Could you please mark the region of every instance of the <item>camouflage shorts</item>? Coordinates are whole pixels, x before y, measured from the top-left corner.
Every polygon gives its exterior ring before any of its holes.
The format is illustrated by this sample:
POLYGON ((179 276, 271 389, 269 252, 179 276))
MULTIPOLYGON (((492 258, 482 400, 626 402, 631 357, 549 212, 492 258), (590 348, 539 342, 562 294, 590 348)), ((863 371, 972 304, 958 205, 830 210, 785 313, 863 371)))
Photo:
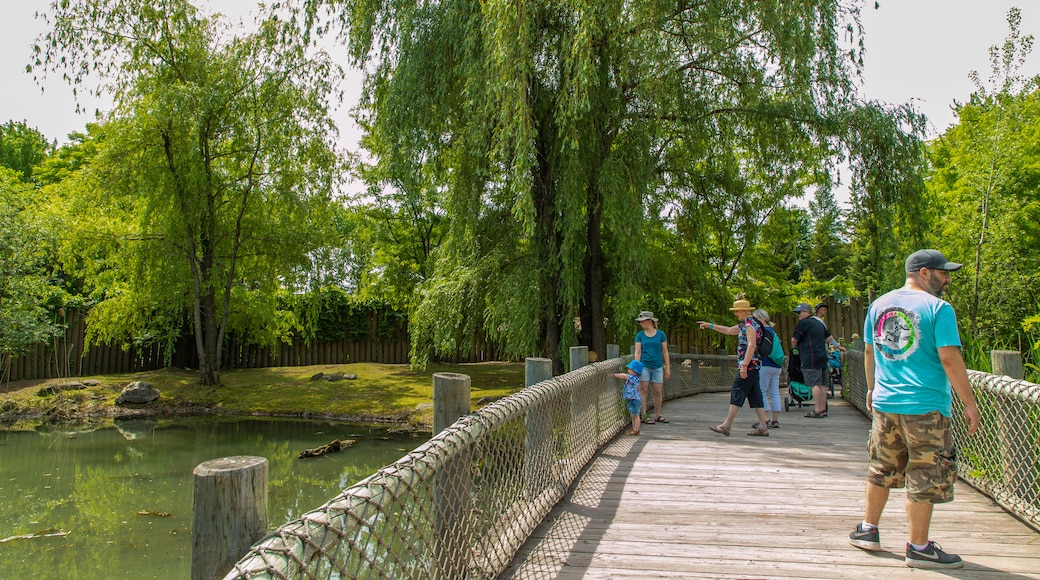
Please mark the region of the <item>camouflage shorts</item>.
POLYGON ((907 488, 907 499, 913 502, 942 503, 952 501, 956 476, 956 453, 952 440, 950 418, 942 416, 938 411, 922 415, 905 415, 884 413, 874 410, 872 426, 867 445, 870 463, 868 482, 886 488, 907 488))

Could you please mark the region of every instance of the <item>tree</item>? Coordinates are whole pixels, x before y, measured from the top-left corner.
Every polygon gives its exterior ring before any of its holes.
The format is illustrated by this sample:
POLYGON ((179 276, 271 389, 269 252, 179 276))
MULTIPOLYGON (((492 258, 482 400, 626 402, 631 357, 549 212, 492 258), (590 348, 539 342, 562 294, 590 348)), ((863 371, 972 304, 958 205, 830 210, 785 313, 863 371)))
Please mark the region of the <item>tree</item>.
POLYGON ((60 71, 74 86, 87 82, 94 74, 115 99, 115 109, 106 121, 97 152, 88 165, 60 184, 60 194, 67 197, 76 251, 85 256, 99 302, 89 316, 92 341, 159 342, 171 346, 187 322, 194 332, 201 384, 220 384, 221 348, 230 330, 252 335, 269 344, 287 331, 273 297, 280 287, 294 288, 307 282, 314 266, 312 250, 325 244, 332 226, 326 218, 340 161, 333 147, 335 128, 327 113, 339 71, 324 54, 282 44, 282 24, 272 18, 259 23, 255 32, 234 34, 215 17, 207 18, 185 0, 77 0, 53 5, 47 17, 52 29, 38 41, 35 70, 60 71))
POLYGON ((394 151, 394 161, 429 179, 433 190, 445 193, 444 206, 450 227, 432 276, 421 286, 422 300, 412 320, 414 359, 421 363, 429 351, 452 352, 481 331, 501 341, 512 355, 539 353, 560 360, 568 345, 580 343, 603 352, 606 320, 630 321, 640 307, 660 301, 666 251, 677 243, 689 248, 691 288, 707 287, 716 302, 754 276, 741 262, 755 245, 760 227, 783 200, 828 177, 827 160, 843 151, 857 159, 872 155, 858 176, 876 179, 890 168, 885 156, 906 153, 894 147, 877 156, 860 136, 898 134, 910 148, 917 137, 891 119, 896 114, 874 106, 881 119, 859 114, 852 78, 858 67, 858 10, 844 3, 718 0, 694 3, 548 2, 543 0, 417 3, 304 0, 305 21, 327 29, 325 7, 341 26, 356 64, 369 64, 361 112, 379 153, 394 151))
POLYGON ((10 357, 25 352, 29 347, 47 340, 59 332, 58 326, 49 321, 49 307, 60 291, 51 285, 47 261, 51 234, 36 217, 37 213, 30 210, 34 200, 33 186, 24 182, 20 174, 11 169, 0 167, 0 380, 7 374, 10 357))
POLYGON ((23 180, 30 181, 33 175, 33 168, 49 156, 56 146, 55 142, 50 142, 37 129, 29 127, 26 122, 9 121, 0 126, 0 166, 9 168, 21 174, 23 180))
POLYGON ((844 230, 844 223, 841 211, 834 200, 833 193, 828 189, 821 189, 816 192, 815 201, 809 206, 813 219, 811 242, 808 246, 808 267, 812 270, 814 277, 820 280, 829 280, 846 274, 847 266, 846 246, 841 234, 844 230))

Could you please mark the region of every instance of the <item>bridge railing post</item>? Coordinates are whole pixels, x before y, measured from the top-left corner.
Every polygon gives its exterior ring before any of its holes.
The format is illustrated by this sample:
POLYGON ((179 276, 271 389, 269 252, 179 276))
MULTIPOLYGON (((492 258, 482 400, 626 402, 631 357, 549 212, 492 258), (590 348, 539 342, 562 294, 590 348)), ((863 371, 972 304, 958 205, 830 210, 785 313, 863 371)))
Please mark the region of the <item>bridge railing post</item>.
MULTIPOLYGON (((1028 406, 1018 401, 1007 401, 997 414, 1000 425, 999 434, 1000 454, 1004 465, 1003 480, 1009 492, 1027 505, 1035 503, 1038 495, 1036 485, 1037 477, 1036 470, 1040 468, 1037 451, 1031 431, 1033 423, 1029 417, 1028 406)), ((996 350, 991 352, 993 375, 1001 375, 1020 380, 1024 379, 1024 367, 1022 357, 1018 351, 996 350)))
POLYGON ((697 347, 691 347, 690 354, 694 357, 691 359, 690 372, 691 388, 694 393, 700 392, 702 389, 700 383, 700 367, 699 362, 696 357, 699 353, 697 347))
POLYGON ((606 344, 606 359, 609 360, 620 357, 620 350, 619 345, 615 344, 606 344))
MULTIPOLYGON (((524 470, 525 492, 529 500, 535 498, 544 489, 551 474, 551 418, 550 403, 546 401, 528 410, 525 414, 525 457, 524 470)), ((552 360, 548 358, 532 358, 525 359, 525 388, 552 378, 552 360)))
MULTIPOLYGON (((465 577, 466 573, 469 529, 468 521, 470 510, 470 453, 466 449, 445 462, 436 476, 434 487, 434 511, 433 515, 435 535, 433 580, 447 580, 465 577)), ((433 377, 434 419, 433 431, 435 435, 455 422, 459 417, 469 414, 471 379, 468 375, 453 373, 435 373, 433 377)))
MULTIPOLYGON (((734 377, 730 370, 729 358, 725 358, 720 361, 719 385, 722 386, 733 383, 734 377)), ((728 354, 726 348, 719 348, 718 354, 725 357, 728 354)))

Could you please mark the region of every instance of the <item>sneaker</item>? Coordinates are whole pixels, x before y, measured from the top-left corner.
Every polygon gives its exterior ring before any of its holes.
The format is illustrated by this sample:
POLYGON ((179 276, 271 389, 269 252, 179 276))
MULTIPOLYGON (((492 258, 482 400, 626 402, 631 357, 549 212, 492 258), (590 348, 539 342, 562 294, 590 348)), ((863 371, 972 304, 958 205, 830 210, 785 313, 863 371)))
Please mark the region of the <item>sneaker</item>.
POLYGON ((924 550, 915 550, 911 544, 907 543, 905 562, 907 566, 914 568, 960 568, 964 565, 962 559, 957 555, 945 553, 937 543, 930 541, 924 550))
MULTIPOLYGON (((881 549, 879 538, 879 532, 877 527, 868 530, 864 530, 862 523, 857 525, 856 529, 849 534, 849 540, 851 545, 869 551, 876 551, 881 549)), ((909 563, 909 547, 907 553, 907 560, 909 563)))

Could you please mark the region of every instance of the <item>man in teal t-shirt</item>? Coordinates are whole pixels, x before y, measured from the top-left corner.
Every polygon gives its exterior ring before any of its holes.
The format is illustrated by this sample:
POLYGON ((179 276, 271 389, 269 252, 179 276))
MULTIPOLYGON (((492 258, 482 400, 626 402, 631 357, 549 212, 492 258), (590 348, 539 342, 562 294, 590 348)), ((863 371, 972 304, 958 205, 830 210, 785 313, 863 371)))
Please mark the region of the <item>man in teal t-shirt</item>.
POLYGON ((905 561, 907 566, 921 568, 960 568, 963 564, 961 557, 945 552, 928 538, 933 504, 952 501, 956 470, 956 453, 951 434, 951 387, 962 401, 969 436, 979 427, 979 413, 961 354, 956 316, 950 304, 940 298, 960 264, 950 262, 938 250, 919 250, 908 257, 905 264, 906 285, 880 297, 870 306, 864 325, 865 348, 866 404, 872 415, 872 426, 867 445, 870 463, 866 487, 865 519, 850 535, 850 543, 864 550, 881 549, 877 525, 892 488, 906 487, 906 508, 909 530, 905 561))

